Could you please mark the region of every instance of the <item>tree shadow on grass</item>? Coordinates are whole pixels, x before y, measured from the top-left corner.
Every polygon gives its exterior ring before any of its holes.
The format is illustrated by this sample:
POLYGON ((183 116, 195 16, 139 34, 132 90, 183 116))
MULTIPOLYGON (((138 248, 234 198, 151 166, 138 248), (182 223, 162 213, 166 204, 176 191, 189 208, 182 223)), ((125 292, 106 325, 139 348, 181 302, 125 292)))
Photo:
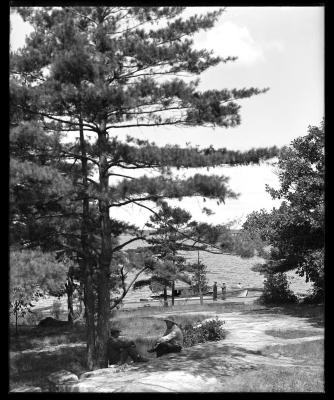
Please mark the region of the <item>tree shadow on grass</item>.
POLYGON ((9 343, 11 351, 18 351, 42 348, 46 346, 81 342, 85 340, 86 335, 84 327, 80 326, 64 327, 52 327, 44 328, 33 326, 35 327, 27 326, 29 327, 20 327, 19 333, 17 336, 12 328, 10 332, 9 343))
POLYGON ((185 371, 195 376, 198 375, 209 378, 230 375, 231 369, 250 369, 254 367, 248 363, 243 363, 234 361, 235 355, 242 356, 242 352, 236 352, 228 346, 223 344, 223 342, 209 342, 183 349, 181 353, 168 354, 144 364, 133 364, 130 370, 137 370, 143 373, 181 371, 185 371))

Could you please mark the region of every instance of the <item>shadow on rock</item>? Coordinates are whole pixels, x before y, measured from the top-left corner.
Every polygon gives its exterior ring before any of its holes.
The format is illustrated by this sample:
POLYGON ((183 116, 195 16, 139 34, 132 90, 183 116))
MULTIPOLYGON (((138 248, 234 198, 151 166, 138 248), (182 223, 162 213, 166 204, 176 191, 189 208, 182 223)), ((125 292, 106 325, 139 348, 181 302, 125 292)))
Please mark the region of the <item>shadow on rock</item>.
POLYGON ((133 364, 131 370, 139 370, 144 373, 155 372, 188 371, 187 372, 196 376, 198 375, 209 378, 213 376, 226 375, 231 375, 231 370, 250 369, 254 367, 248 363, 235 362, 235 357, 242 357, 244 353, 232 351, 232 350, 221 342, 210 342, 183 349, 181 353, 169 354, 156 359, 150 360, 150 362, 145 364, 133 364))

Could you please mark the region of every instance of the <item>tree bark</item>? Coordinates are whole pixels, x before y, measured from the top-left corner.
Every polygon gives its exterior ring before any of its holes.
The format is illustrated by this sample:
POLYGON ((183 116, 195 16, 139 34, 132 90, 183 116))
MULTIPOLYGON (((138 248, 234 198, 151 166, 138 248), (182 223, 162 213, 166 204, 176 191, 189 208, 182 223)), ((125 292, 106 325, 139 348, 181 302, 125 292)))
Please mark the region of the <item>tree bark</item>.
MULTIPOLYGON (((202 275, 200 270, 199 272, 199 293, 200 301, 200 305, 203 305, 204 301, 203 301, 202 284, 202 275)), ((198 268, 200 268, 200 264, 199 249, 198 252, 198 268)))
POLYGON ((173 279, 172 284, 172 306, 174 306, 174 296, 175 286, 175 282, 173 279))
POLYGON ((97 353, 97 360, 100 368, 107 367, 107 342, 109 333, 110 315, 110 265, 112 256, 111 223, 109 213, 109 208, 108 193, 109 185, 108 168, 107 149, 108 143, 107 139, 106 122, 102 121, 98 135, 99 167, 99 186, 101 197, 99 200, 100 224, 101 246, 101 253, 99 258, 98 273, 98 310, 97 333, 96 341, 97 353))
POLYGON ((96 360, 95 339, 95 297, 93 289, 92 277, 90 275, 89 271, 89 266, 87 261, 83 260, 84 264, 86 264, 85 268, 84 293, 85 314, 87 334, 86 336, 87 346, 87 366, 89 370, 92 370, 98 368, 96 360))
POLYGON ((202 305, 204 304, 203 297, 202 288, 200 283, 199 288, 200 303, 202 305))
POLYGON ((18 312, 16 309, 15 316, 15 334, 18 335, 18 312))
POLYGON ((167 286, 164 286, 163 297, 164 295, 164 307, 168 307, 168 303, 167 292, 167 286))
POLYGON ((71 325, 73 322, 74 318, 73 299, 74 287, 73 278, 72 276, 68 276, 68 278, 66 284, 67 301, 68 309, 68 321, 71 325))
POLYGON ((84 295, 85 313, 87 334, 86 338, 87 344, 87 366, 89 370, 93 370, 96 366, 95 331, 95 300, 91 267, 91 262, 90 257, 87 251, 88 238, 89 232, 88 233, 89 213, 89 200, 87 196, 88 184, 88 173, 86 153, 86 146, 84 136, 82 118, 79 119, 80 145, 80 149, 82 157, 81 160, 81 168, 83 188, 82 213, 81 238, 81 242, 83 257, 81 261, 81 268, 84 286, 84 295))

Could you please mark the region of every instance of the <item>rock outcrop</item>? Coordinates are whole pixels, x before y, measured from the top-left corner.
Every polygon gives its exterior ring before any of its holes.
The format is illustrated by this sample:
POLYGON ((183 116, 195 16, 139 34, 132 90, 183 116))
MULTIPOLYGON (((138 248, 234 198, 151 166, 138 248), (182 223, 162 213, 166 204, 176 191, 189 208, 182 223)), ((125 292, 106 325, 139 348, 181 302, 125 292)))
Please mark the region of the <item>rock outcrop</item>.
POLYGON ((208 392, 215 391, 219 383, 215 377, 208 378, 204 376, 194 374, 190 372, 182 371, 162 371, 150 372, 138 369, 128 366, 119 371, 113 367, 97 370, 90 373, 83 374, 78 382, 68 385, 59 385, 59 391, 82 392, 175 392, 208 392))
POLYGON ((42 389, 39 387, 24 385, 25 386, 20 386, 15 388, 9 391, 12 392, 42 392, 42 389))
MULTIPOLYGON (((277 353, 269 355, 262 354, 262 349, 267 346, 306 342, 323 338, 323 328, 316 328, 304 318, 268 313, 264 312, 256 315, 237 312, 233 312, 220 316, 226 323, 227 336, 223 341, 202 343, 192 347, 183 349, 181 353, 167 354, 160 358, 153 358, 147 363, 133 363, 101 369, 84 373, 80 377, 68 371, 63 370, 49 375, 50 391, 63 392, 167 392, 171 393, 186 392, 224 392, 224 386, 227 376, 234 376, 248 370, 265 366, 280 366, 290 368, 309 368, 303 360, 297 360, 291 357, 284 357, 277 353), (268 332, 274 329, 295 329, 306 333, 300 337, 289 339, 271 336, 268 332)), ((20 391, 37 391, 28 389, 20 391)))
POLYGON ((78 376, 71 372, 64 370, 60 370, 49 375, 47 381, 48 379, 49 385, 49 391, 56 392, 65 392, 69 390, 74 383, 78 382, 79 379, 78 376))

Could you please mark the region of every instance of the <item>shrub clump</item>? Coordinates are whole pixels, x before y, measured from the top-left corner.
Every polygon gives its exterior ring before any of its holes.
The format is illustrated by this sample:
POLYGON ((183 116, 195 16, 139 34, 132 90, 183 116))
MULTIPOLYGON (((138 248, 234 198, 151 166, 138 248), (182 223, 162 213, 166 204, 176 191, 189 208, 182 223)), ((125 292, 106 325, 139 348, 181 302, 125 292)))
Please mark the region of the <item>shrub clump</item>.
POLYGON ((303 304, 320 304, 324 302, 324 291, 322 288, 318 288, 314 285, 312 293, 308 294, 302 301, 303 304))
POLYGON ((217 318, 211 320, 205 321, 194 326, 190 324, 188 324, 183 327, 182 328, 184 336, 184 347, 190 347, 195 345, 199 343, 203 343, 209 341, 218 341, 223 339, 226 337, 226 333, 223 327, 226 321, 222 321, 217 318))
POLYGON ((261 304, 281 304, 296 303, 298 300, 296 295, 290 290, 288 281, 287 277, 285 273, 269 273, 266 280, 264 282, 264 289, 262 294, 259 300, 261 304))

